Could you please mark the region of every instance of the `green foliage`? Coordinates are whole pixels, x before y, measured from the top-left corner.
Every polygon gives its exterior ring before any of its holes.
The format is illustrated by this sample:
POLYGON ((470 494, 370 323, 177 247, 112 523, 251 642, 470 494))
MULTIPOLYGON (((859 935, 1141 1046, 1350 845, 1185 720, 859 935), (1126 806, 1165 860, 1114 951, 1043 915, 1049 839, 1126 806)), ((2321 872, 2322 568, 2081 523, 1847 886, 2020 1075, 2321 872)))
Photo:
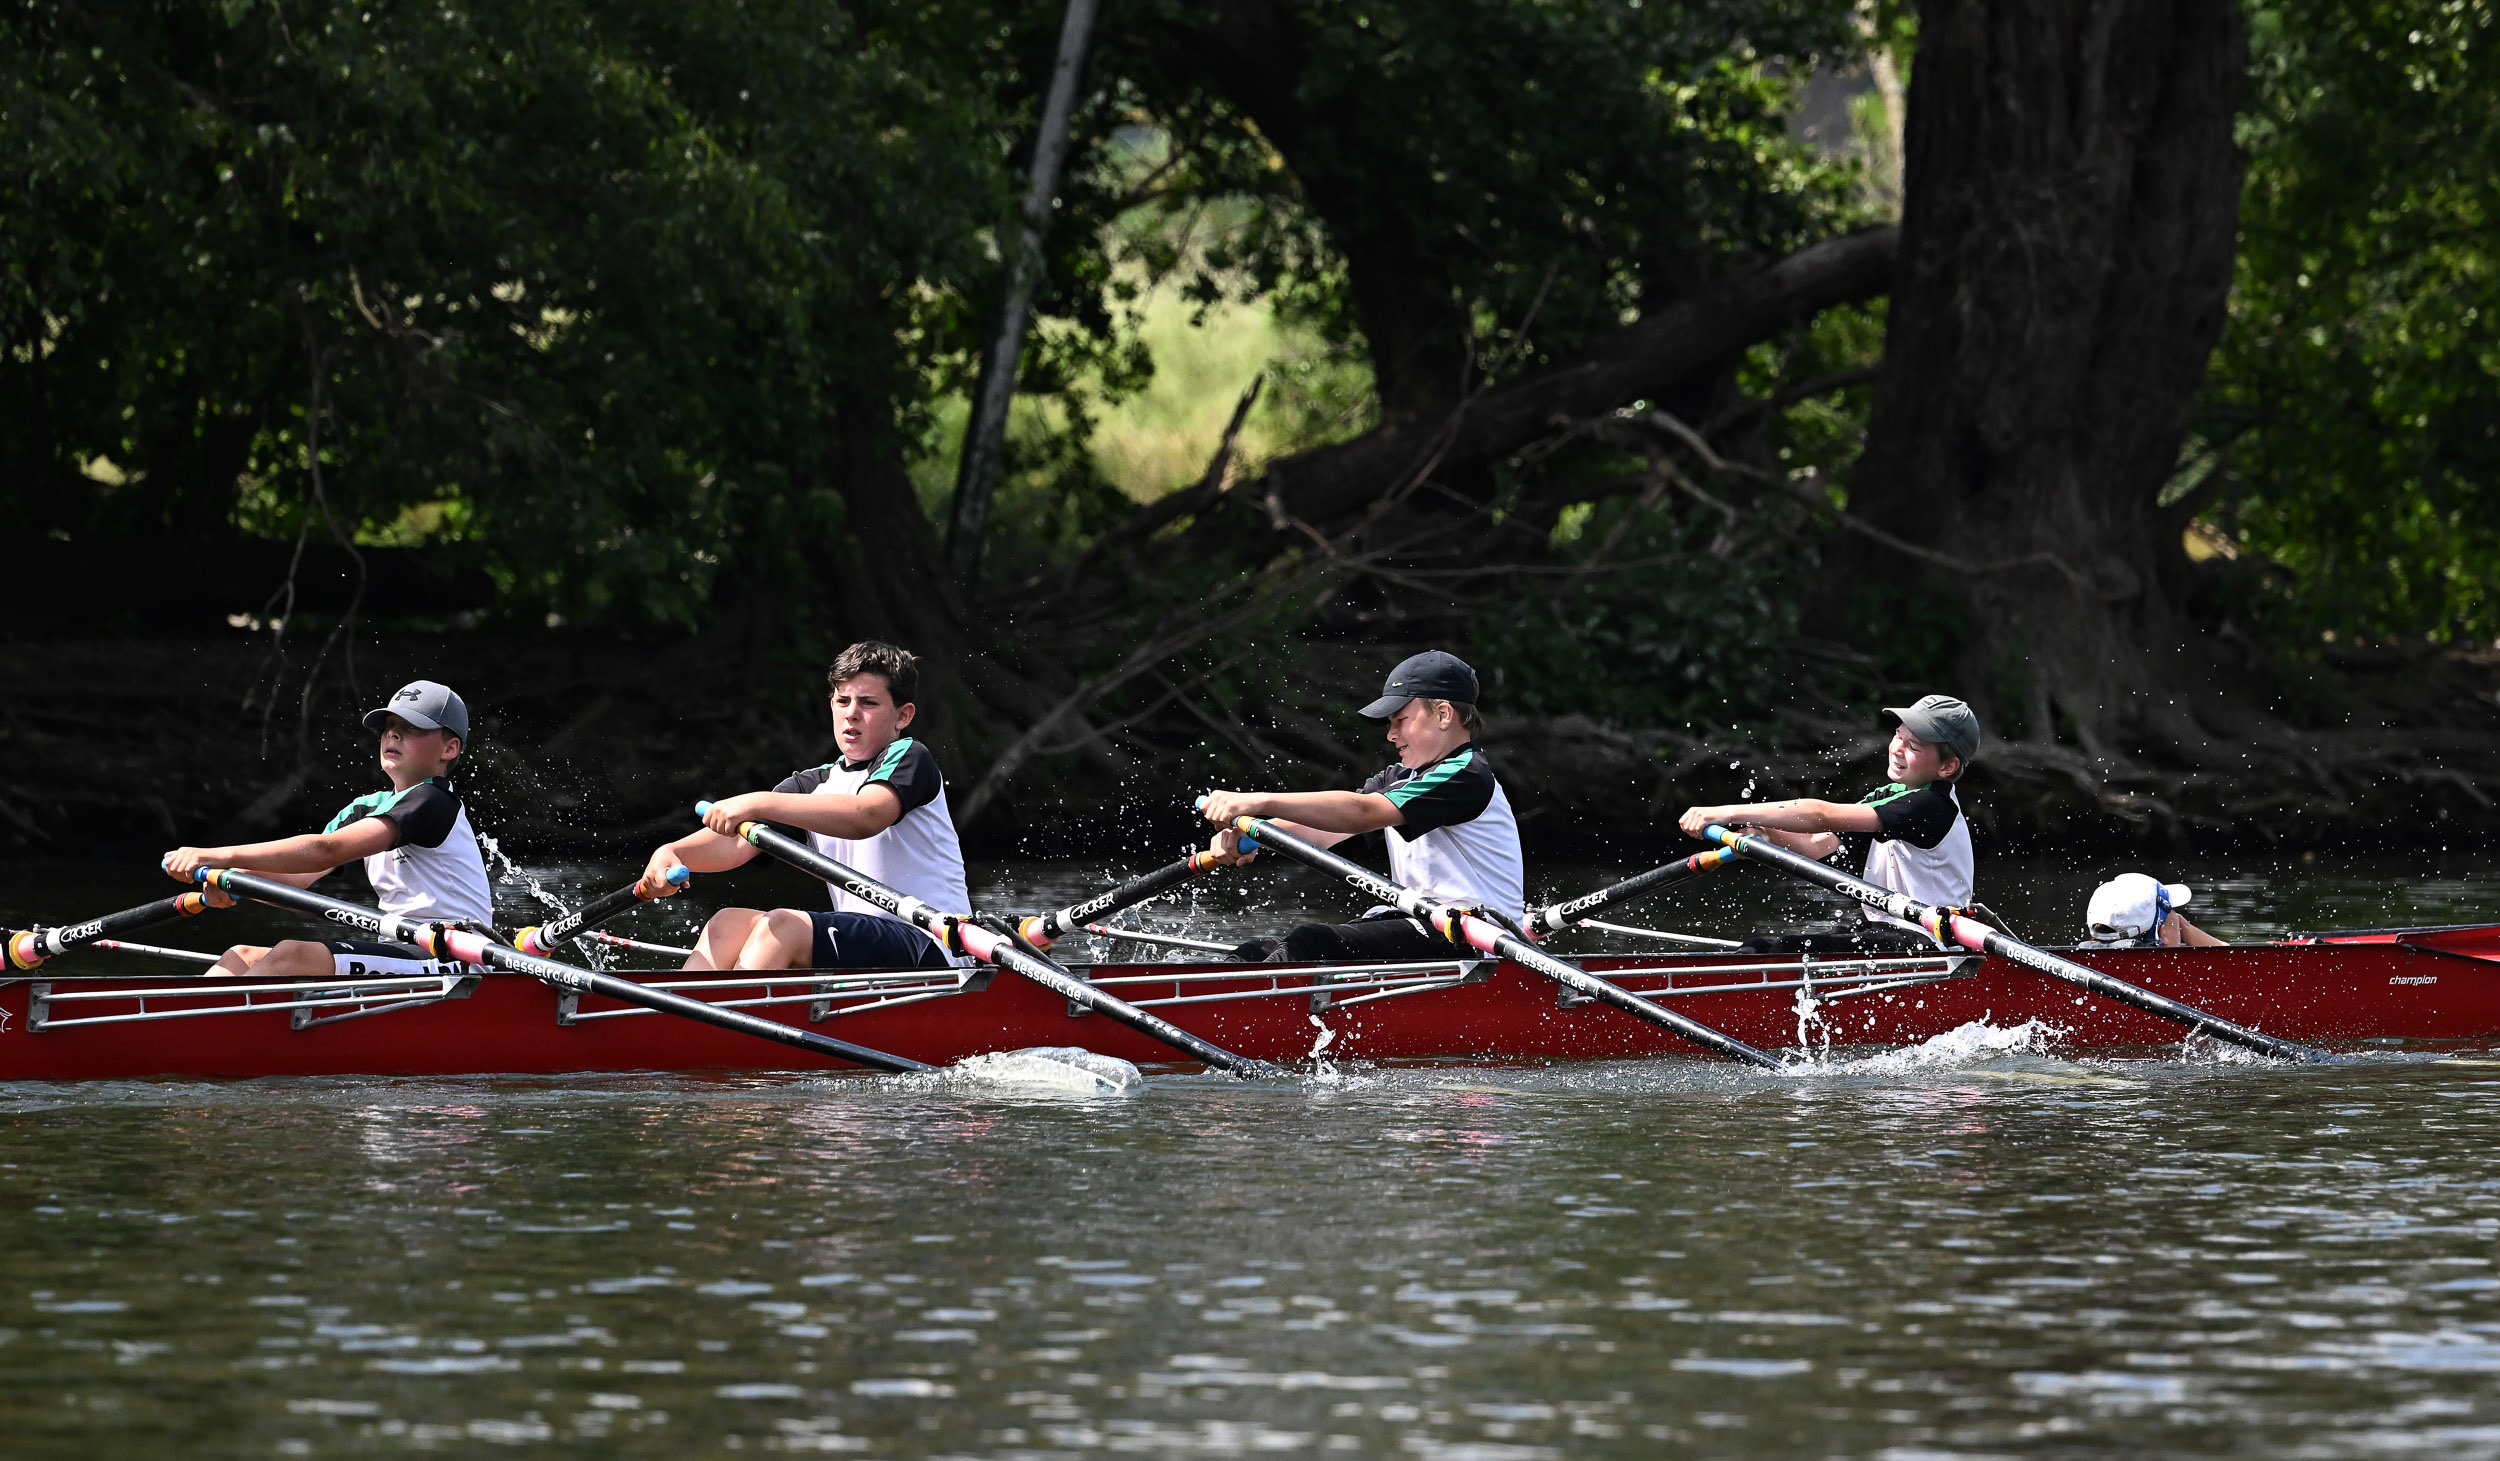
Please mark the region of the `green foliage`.
POLYGON ((1787 697, 1792 687, 1782 644, 1796 629, 1792 562, 1743 557, 1714 518, 1710 523, 1624 498, 1566 510, 1557 535, 1562 559, 1587 569, 1587 576, 1493 605, 1475 621, 1469 640, 1476 662, 1489 668, 1488 702, 1506 714, 1584 714, 1628 726, 1738 722, 1787 697))
POLYGON ((692 8, 633 0, 374 8, 306 2, 106 9, 39 3, 13 8, 0 61, 0 147, 16 160, 0 185, 0 394, 18 402, 0 433, 19 528, 68 536, 291 531, 311 510, 309 441, 317 394, 329 505, 367 541, 456 535, 482 556, 516 604, 689 621, 704 611, 714 573, 778 546, 784 494, 824 473, 839 444, 917 407, 917 375, 901 341, 942 347, 961 327, 952 281, 985 268, 977 238, 1002 201, 979 38, 995 29, 973 5, 827 8, 781 0, 692 8))
POLYGON ((2290 569, 2289 583, 2249 596, 2261 616, 2313 644, 2320 634, 2486 638, 2500 634, 2500 436, 2500 169, 2500 16, 2488 0, 2386 0, 2359 6, 2324 0, 2266 0, 2251 11, 2253 64, 2243 132, 2252 159, 2244 201, 2238 283, 2199 433, 2220 460, 2210 518, 2225 541, 2290 569))

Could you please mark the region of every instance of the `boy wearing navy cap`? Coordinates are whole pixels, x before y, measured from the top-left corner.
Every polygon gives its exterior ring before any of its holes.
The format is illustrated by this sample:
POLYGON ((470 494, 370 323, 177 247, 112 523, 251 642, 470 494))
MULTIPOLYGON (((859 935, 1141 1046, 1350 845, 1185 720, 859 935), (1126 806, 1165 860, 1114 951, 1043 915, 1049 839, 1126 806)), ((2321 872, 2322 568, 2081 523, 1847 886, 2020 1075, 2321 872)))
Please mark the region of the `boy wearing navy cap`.
MULTIPOLYGON (((1362 716, 1383 722, 1400 759, 1353 791, 1259 794, 1218 791, 1207 797, 1202 814, 1220 826, 1241 815, 1277 819, 1282 829, 1324 848, 1375 829, 1385 835, 1391 880, 1436 896, 1485 909, 1514 929, 1524 913, 1524 874, 1516 819, 1483 751, 1471 740, 1477 723, 1477 675, 1454 655, 1434 650, 1405 659, 1392 671, 1379 698, 1362 708, 1362 716)), ((1447 957, 1452 946, 1414 920, 1387 908, 1375 908, 1351 924, 1297 926, 1282 941, 1256 940, 1240 945, 1235 956, 1252 961, 1418 961, 1447 957)), ((1247 861, 1229 827, 1211 840, 1210 851, 1225 862, 1247 861)))
MULTIPOLYGON (((1908 707, 1885 708, 1881 722, 1894 730, 1887 752, 1888 784, 1851 805, 1811 799, 1687 808, 1678 821, 1682 831, 1698 839, 1710 823, 1756 831, 1782 847, 1820 861, 1837 851, 1842 833, 1872 836, 1862 873, 1867 882, 1938 907, 1961 908, 1971 904, 1975 866, 1967 822, 1954 795, 1954 786, 1978 748, 1981 733, 1975 715, 1961 699, 1929 694, 1908 707)), ((1863 909, 1860 926, 1751 941, 1745 947, 1756 952, 1926 952, 1938 946, 1925 932, 1873 909, 1863 909)))
MULTIPOLYGON (((392 788, 358 798, 336 814, 322 831, 253 844, 178 848, 165 854, 161 864, 172 878, 188 885, 199 867, 238 869, 306 888, 349 860, 362 860, 383 911, 417 920, 487 927, 494 916, 491 888, 473 830, 447 774, 464 749, 470 720, 462 698, 440 683, 420 680, 401 687, 386 705, 366 713, 362 724, 379 737, 379 763, 392 788)), ((230 947, 211 972, 266 977, 348 977, 439 972, 440 967, 412 946, 377 942, 288 940, 271 947, 230 947)), ((217 906, 231 905, 232 897, 212 888, 206 895, 217 906)))

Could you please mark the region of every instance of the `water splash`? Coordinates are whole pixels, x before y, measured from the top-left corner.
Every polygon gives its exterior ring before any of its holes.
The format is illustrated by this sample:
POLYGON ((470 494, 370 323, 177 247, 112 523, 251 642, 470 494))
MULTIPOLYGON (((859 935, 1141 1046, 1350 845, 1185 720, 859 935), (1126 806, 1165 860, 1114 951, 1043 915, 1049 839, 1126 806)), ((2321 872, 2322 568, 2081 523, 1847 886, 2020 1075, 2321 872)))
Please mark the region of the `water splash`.
MULTIPOLYGON (((546 888, 539 878, 522 867, 502 849, 498 840, 490 834, 475 832, 474 836, 490 867, 499 868, 498 881, 519 884, 529 896, 548 909, 548 917, 563 917, 572 911, 560 898, 546 888)), ((596 944, 581 942, 573 946, 577 956, 594 968, 606 969, 616 961, 596 944)))
POLYGON ((1791 1068, 1799 1073, 1833 1074, 1902 1075, 1953 1070, 2011 1056, 2049 1054, 2068 1033, 2065 1028, 2030 1018, 2015 1026, 1998 1026, 1985 1017, 1930 1038, 1920 1044, 1858 1060, 1837 1062, 1813 1061, 1791 1068))
POLYGON ((968 1057, 934 1077, 942 1083, 1098 1095, 1125 1094, 1143 1085, 1142 1072, 1129 1062, 1076 1047, 1061 1046, 988 1053, 968 1057))

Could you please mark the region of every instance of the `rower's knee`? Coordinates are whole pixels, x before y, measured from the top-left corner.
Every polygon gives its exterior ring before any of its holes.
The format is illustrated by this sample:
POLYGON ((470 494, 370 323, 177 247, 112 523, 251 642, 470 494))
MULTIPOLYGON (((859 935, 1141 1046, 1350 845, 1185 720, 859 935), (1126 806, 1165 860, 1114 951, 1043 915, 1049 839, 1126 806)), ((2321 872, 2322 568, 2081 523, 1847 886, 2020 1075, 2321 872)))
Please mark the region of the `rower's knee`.
POLYGON ((321 942, 302 940, 287 940, 270 947, 260 958, 249 965, 249 972, 258 977, 279 978, 319 978, 328 976, 335 971, 335 959, 329 948, 321 942))
POLYGON ((814 919, 808 914, 794 909, 775 909, 765 916, 749 939, 745 966, 756 968, 791 968, 806 965, 814 951, 814 919))

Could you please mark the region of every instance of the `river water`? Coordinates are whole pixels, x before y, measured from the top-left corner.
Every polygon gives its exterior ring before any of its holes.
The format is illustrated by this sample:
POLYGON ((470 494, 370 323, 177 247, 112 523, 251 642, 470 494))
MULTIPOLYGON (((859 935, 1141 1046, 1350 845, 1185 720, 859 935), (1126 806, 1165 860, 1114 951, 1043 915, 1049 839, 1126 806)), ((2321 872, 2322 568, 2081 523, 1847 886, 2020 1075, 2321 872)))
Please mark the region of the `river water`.
MULTIPOLYGON (((0 1087, 0 1451, 13 1457, 571 1454, 676 1458, 762 1451, 982 1457, 1335 1453, 1493 1461, 1565 1456, 2500 1455, 2500 1053, 2373 1048, 2339 1069, 2287 1069, 2229 1060, 2080 1060, 2036 1048, 2015 1025, 1776 1077, 1693 1060, 1547 1066, 1339 1068, 1260 1086, 1161 1072, 1123 1096, 1090 1096, 947 1076, 280 1081, 0 1087)), ((2406 867, 2185 863, 2147 868, 2197 884, 2196 913, 2219 934, 2500 916, 2500 885, 2463 860, 2406 867)), ((1139 921, 1235 936, 1326 906, 1307 875, 1253 868, 1139 921)), ((155 894, 123 869, 0 867, 0 923, 91 914, 155 894)), ((1734 874, 1640 910, 1668 927, 1720 935, 1815 915, 1805 893, 1734 874)), ((2054 938, 2102 869, 2000 860, 1981 892, 2026 933, 2054 938)), ((1092 891, 1108 869, 1032 864, 980 869, 976 901, 1022 910, 1092 891)), ((749 872, 686 896, 775 902, 804 890, 749 872)), ((529 870, 565 900, 614 879, 614 867, 529 870)), ((646 937, 691 926, 694 905, 640 912, 626 930, 646 937)), ((1549 869, 1562 892, 1626 869, 1549 869)))

